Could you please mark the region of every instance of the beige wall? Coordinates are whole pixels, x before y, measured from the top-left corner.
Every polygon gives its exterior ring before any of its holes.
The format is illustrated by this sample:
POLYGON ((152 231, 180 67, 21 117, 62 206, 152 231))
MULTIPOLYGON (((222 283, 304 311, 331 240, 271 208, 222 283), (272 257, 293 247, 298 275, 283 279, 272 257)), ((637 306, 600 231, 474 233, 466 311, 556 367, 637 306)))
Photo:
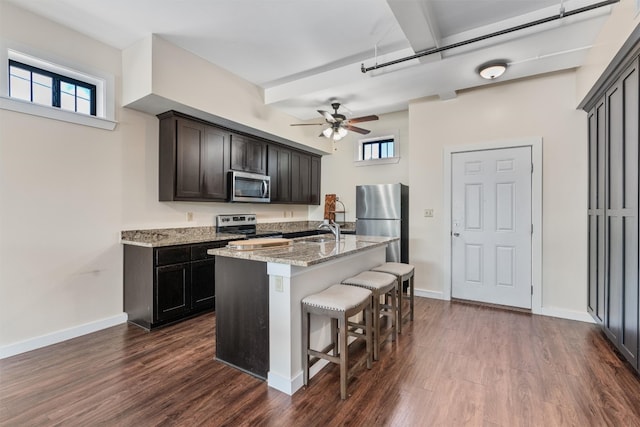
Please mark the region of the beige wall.
MULTIPOLYGON (((398 183, 409 184, 409 166, 410 152, 408 118, 408 111, 395 113, 380 115, 378 121, 361 123, 361 127, 371 130, 370 134, 362 137, 358 134, 350 133, 344 138, 334 144, 335 149, 332 155, 324 156, 322 160, 321 198, 322 204, 316 208, 310 207, 310 219, 323 219, 324 209, 324 194, 336 194, 346 206, 346 221, 355 221, 355 186, 363 184, 398 183), (399 145, 400 160, 396 164, 377 164, 365 166, 358 166, 354 161, 357 157, 358 139, 385 136, 390 134, 396 134, 396 140, 399 145)), ((317 138, 319 130, 314 127, 310 133, 317 138)), ((342 216, 338 215, 338 221, 342 220, 342 216)))
MULTIPOLYGON (((121 107, 122 52, 0 1, 0 35, 1 39, 115 76, 117 129, 108 131, 8 111, 0 109, 0 351, 23 341, 79 328, 122 316, 122 249, 117 238, 121 229, 209 225, 217 213, 257 211, 260 220, 322 218, 322 207, 242 205, 219 203, 161 203, 157 201, 157 118, 121 107), (194 212, 194 222, 186 222, 186 212, 194 212)), ((618 13, 603 31, 603 51, 594 56, 584 73, 567 72, 465 92, 452 101, 422 100, 413 102, 408 112, 383 115, 380 121, 366 124, 375 133, 399 129, 401 161, 394 165, 358 167, 353 165, 353 135, 338 143, 338 151, 323 159, 322 194, 337 193, 346 203, 349 221, 354 218, 354 187, 359 183, 404 182, 411 186, 411 254, 417 269, 417 288, 437 294, 443 290, 442 235, 442 151, 444 146, 527 136, 541 136, 544 140, 544 305, 567 311, 584 311, 586 296, 586 180, 585 117, 574 109, 585 90, 606 65, 607 60, 637 23, 638 18, 618 13), (435 208, 435 218, 428 219, 421 216, 423 208, 435 208)), ((259 91, 247 85, 240 93, 229 93, 221 105, 229 104, 229 119, 313 146, 320 142, 312 129, 294 131, 288 127, 289 119, 261 104, 259 91)), ((204 101, 189 90, 182 100, 218 115, 220 103, 208 96, 204 101)), ((166 82, 164 86, 141 86, 141 93, 161 87, 165 94, 173 93, 170 78, 182 69, 167 68, 156 85, 166 82)), ((226 78, 239 85, 237 78, 216 73, 216 85, 226 78)), ((634 0, 623 0, 627 13, 634 0)))
POLYGON ((445 101, 430 99, 412 102, 409 110, 411 150, 410 164, 411 200, 411 262, 416 264, 416 287, 439 294, 444 292, 444 271, 448 266, 443 265, 444 242, 442 229, 445 225, 443 201, 444 197, 443 148, 492 141, 517 140, 530 137, 541 137, 543 141, 543 306, 579 312, 585 310, 586 292, 586 185, 587 181, 584 113, 575 110, 575 72, 568 71, 531 79, 505 83, 486 88, 460 93, 456 99, 445 101), (421 215, 425 208, 434 208, 434 218, 426 218, 421 215))

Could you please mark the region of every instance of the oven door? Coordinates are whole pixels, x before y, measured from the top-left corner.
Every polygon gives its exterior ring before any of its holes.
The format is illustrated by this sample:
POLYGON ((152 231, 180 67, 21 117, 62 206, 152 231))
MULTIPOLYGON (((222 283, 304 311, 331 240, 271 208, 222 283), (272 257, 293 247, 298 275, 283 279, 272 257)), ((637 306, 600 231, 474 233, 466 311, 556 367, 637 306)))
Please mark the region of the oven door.
POLYGON ((268 176, 244 172, 234 171, 230 171, 230 181, 229 201, 234 202, 243 202, 266 203, 270 202, 270 177, 268 176))

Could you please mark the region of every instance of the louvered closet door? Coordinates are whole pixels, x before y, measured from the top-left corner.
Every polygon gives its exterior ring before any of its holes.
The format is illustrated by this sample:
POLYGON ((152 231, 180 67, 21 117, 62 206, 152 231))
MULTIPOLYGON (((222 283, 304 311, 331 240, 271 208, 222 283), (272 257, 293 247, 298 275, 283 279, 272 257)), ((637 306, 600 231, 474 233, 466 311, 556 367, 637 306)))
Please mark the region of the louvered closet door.
POLYGON ((628 67, 618 81, 606 94, 607 128, 606 236, 607 242, 607 286, 605 322, 605 331, 632 364, 637 367, 638 343, 638 165, 639 161, 638 134, 639 99, 638 94, 638 61, 628 67))

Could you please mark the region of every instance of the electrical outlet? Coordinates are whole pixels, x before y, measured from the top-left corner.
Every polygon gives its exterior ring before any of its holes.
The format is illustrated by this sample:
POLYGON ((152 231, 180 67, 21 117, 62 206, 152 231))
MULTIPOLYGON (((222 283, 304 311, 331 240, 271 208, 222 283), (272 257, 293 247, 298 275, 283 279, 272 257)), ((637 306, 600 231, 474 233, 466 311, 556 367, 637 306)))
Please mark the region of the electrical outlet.
POLYGON ((434 216, 434 212, 433 209, 425 209, 424 212, 424 217, 432 217, 434 216))
POLYGON ((284 292, 283 281, 283 277, 281 276, 275 276, 274 279, 275 291, 278 292, 284 292))
POLYGON ((193 212, 187 212, 186 214, 186 218, 187 222, 189 222, 193 221, 193 214, 194 216, 193 212))

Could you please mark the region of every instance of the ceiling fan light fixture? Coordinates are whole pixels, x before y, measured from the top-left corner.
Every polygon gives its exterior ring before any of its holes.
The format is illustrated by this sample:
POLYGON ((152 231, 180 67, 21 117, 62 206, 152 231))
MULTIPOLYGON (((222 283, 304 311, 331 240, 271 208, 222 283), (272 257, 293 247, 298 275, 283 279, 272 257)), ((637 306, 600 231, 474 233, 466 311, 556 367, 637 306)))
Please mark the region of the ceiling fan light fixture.
POLYGON ((507 68, 507 63, 503 61, 494 61, 482 65, 478 68, 478 72, 481 77, 488 80, 493 80, 503 75, 507 68))
POLYGON ((322 134, 327 138, 331 138, 333 131, 334 130, 330 127, 322 131, 322 134))
POLYGON ((345 137, 348 133, 348 132, 345 128, 339 127, 337 131, 338 135, 339 133, 340 138, 345 137))

